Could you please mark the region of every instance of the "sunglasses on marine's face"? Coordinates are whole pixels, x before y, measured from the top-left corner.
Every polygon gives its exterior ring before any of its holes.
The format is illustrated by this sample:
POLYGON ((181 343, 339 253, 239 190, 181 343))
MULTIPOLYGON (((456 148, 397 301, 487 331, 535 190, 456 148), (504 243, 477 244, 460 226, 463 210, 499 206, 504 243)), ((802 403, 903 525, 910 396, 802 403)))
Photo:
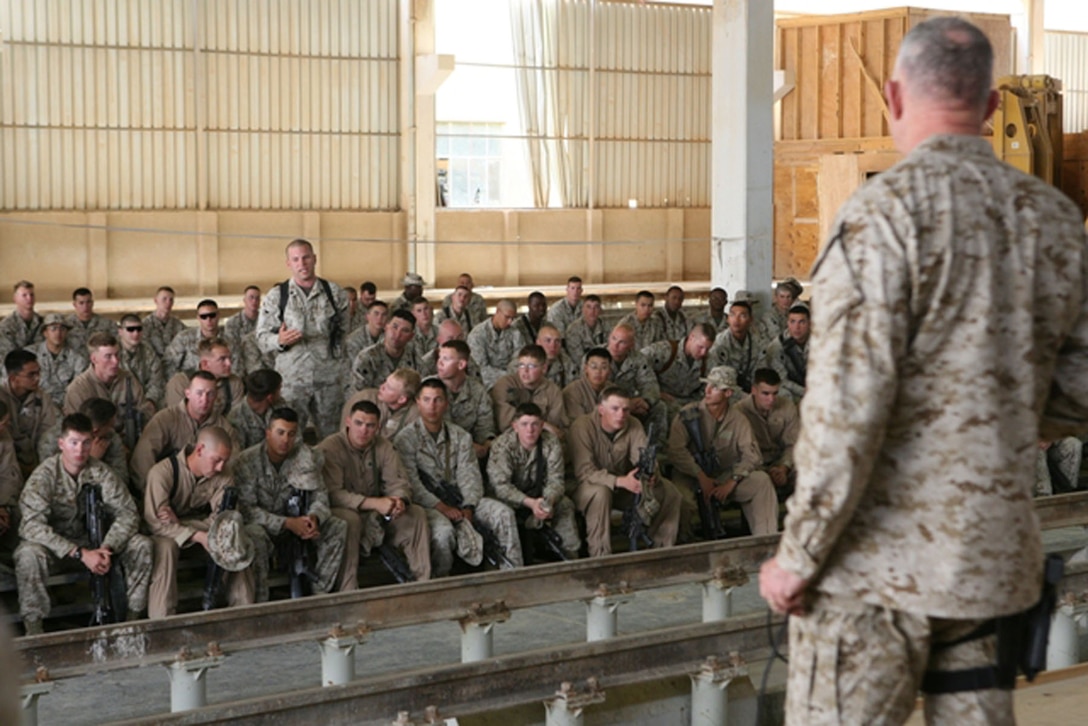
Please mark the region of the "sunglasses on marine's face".
POLYGON ((140 332, 143 330, 143 327, 139 325, 132 326, 124 326, 124 330, 131 333, 140 332))
POLYGON ((218 314, 217 312, 210 312, 206 313, 201 313, 197 316, 201 319, 204 320, 217 318, 218 314))

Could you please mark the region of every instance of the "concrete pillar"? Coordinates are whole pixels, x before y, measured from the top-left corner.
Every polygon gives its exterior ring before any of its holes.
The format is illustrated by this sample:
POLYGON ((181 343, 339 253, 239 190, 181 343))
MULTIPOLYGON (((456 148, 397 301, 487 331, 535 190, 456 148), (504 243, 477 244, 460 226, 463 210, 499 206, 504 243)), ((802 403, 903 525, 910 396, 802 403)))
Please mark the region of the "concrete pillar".
POLYGON ((727 688, 734 679, 747 676, 747 668, 738 653, 732 653, 729 664, 721 664, 715 656, 708 657, 699 671, 690 675, 692 682, 692 697, 691 720, 692 726, 726 726, 728 717, 728 709, 727 688))
POLYGON ((618 621, 617 612, 620 605, 629 602, 633 596, 627 593, 610 594, 602 593, 586 601, 587 611, 587 643, 612 638, 616 636, 618 621))
POLYGON ((745 289, 758 295, 765 307, 769 304, 773 257, 773 216, 772 193, 773 167, 773 3, 760 0, 715 0, 713 8, 712 111, 712 155, 711 286, 724 286, 732 299, 737 289, 745 289))
POLYGON ((587 706, 603 702, 606 694, 599 687, 597 679, 589 678, 584 689, 578 689, 570 682, 561 683, 560 689, 553 698, 544 701, 546 712, 546 726, 581 726, 584 722, 584 710, 587 706))
POLYGON ((322 675, 322 686, 343 685, 349 683, 355 679, 355 665, 354 652, 356 647, 364 643, 369 633, 369 630, 361 629, 355 633, 349 633, 336 626, 329 636, 318 643, 321 651, 322 675))
POLYGON ((492 603, 474 603, 469 609, 465 616, 458 619, 462 632, 462 663, 481 661, 493 657, 493 630, 495 625, 509 619, 511 613, 502 600, 492 603))
MULTIPOLYGON (((1016 30, 1017 48, 1015 74, 1043 74, 1045 66, 1045 47, 1044 20, 1045 0, 1022 0, 1023 14, 1013 14, 1009 20, 1016 30)), ((996 69, 995 76, 1006 75, 1006 69, 996 69)))
POLYGON ((194 658, 183 654, 167 667, 171 683, 171 712, 181 712, 203 707, 207 704, 206 685, 206 676, 209 669, 219 666, 223 659, 223 655, 212 655, 194 658))
POLYGON ((22 711, 21 726, 37 726, 38 722, 38 714, 37 707, 40 697, 51 691, 53 687, 53 681, 40 682, 21 686, 20 695, 22 706, 22 711))
POLYGON ((1052 615, 1048 640, 1046 670, 1053 670, 1072 667, 1079 663, 1079 637, 1074 617, 1074 607, 1070 602, 1058 606, 1052 615))
POLYGON ((711 579, 702 583, 703 595, 703 622, 714 622, 724 620, 732 616, 732 592, 738 587, 745 585, 749 580, 747 572, 741 567, 731 567, 719 566, 715 570, 711 579))

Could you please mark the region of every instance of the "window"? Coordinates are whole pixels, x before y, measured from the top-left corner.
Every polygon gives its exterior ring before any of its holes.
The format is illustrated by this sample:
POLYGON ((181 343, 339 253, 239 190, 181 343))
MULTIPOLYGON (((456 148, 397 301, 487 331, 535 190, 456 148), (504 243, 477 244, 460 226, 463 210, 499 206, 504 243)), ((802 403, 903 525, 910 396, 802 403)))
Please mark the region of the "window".
POLYGON ((503 205, 502 192, 502 162, 504 141, 501 137, 503 130, 503 123, 438 122, 436 132, 436 149, 440 169, 446 168, 445 180, 441 180, 446 207, 497 207, 503 205))

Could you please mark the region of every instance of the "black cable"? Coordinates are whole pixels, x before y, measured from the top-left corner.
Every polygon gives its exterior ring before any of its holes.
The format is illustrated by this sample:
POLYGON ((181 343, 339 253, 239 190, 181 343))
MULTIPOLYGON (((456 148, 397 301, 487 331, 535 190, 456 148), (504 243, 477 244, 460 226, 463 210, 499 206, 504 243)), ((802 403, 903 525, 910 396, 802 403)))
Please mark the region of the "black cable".
POLYGON ((779 631, 777 639, 774 635, 772 628, 772 612, 769 608, 767 612, 766 627, 768 639, 773 654, 768 660, 764 670, 757 698, 757 705, 755 717, 755 726, 759 726, 762 722, 762 710, 771 668, 776 659, 788 664, 788 658, 782 654, 779 647, 787 635, 788 629, 789 616, 787 615, 779 631))

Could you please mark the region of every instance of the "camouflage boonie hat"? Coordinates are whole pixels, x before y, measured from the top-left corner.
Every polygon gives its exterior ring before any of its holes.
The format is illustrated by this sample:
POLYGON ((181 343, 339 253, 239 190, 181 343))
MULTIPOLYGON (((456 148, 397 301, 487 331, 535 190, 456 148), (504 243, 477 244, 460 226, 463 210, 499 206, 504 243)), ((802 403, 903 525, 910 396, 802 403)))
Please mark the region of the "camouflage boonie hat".
POLYGON ((360 547, 362 556, 366 557, 381 546, 384 540, 385 533, 381 523, 381 515, 374 511, 363 512, 362 521, 362 532, 360 540, 360 547))
POLYGON ((738 379, 737 374, 734 368, 730 366, 718 366, 713 368, 705 378, 700 378, 701 382, 709 384, 719 389, 735 389, 738 384, 738 379))
POLYGON ((758 303, 758 299, 753 294, 746 290, 737 290, 734 294, 733 299, 728 302, 729 306, 741 305, 747 307, 751 311, 752 306, 758 303))
POLYGON ((478 566, 483 560, 483 539, 470 522, 465 520, 455 523, 456 539, 456 554, 470 566, 478 566))
POLYGON ((49 327, 51 325, 61 325, 67 329, 71 329, 71 325, 63 315, 59 313, 50 313, 43 317, 43 328, 49 327))
POLYGON ((803 292, 804 288, 794 277, 788 277, 777 284, 776 289, 781 288, 788 289, 794 298, 798 298, 803 292))
POLYGON ((407 273, 402 280, 402 286, 424 286, 425 283, 422 277, 416 273, 407 273))
POLYGON ((240 512, 233 510, 218 513, 213 517, 208 533, 208 550, 214 562, 225 570, 232 572, 240 572, 250 566, 255 557, 255 549, 251 539, 244 529, 244 522, 240 512))

